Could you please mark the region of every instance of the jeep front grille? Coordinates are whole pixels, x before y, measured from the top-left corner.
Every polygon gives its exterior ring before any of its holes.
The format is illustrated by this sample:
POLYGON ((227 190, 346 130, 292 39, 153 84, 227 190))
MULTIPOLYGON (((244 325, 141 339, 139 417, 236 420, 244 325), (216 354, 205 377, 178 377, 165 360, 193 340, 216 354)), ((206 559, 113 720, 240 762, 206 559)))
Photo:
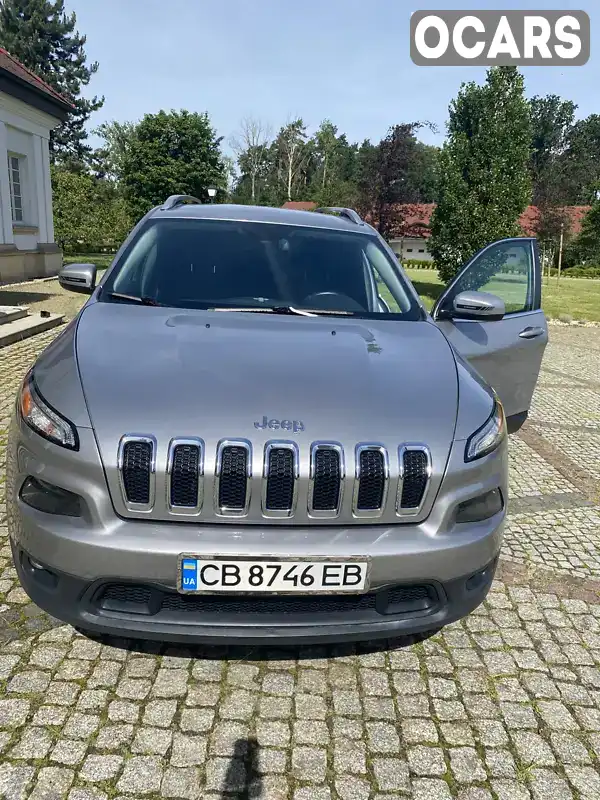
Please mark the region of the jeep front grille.
POLYGON ((361 444, 356 447, 356 475, 353 512, 355 516, 364 517, 380 516, 384 510, 387 494, 389 478, 389 471, 387 451, 381 445, 361 444))
POLYGON ((422 445, 404 445, 399 450, 399 462, 400 466, 398 490, 398 513, 405 515, 414 515, 420 510, 430 478, 431 470, 429 451, 422 445))
POLYGON ((311 516, 320 517, 335 517, 339 515, 343 490, 344 470, 343 451, 341 445, 334 443, 317 442, 311 446, 311 458, 308 509, 311 516))
POLYGON ((204 443, 199 439, 174 439, 170 442, 167 465, 167 495, 168 505, 172 513, 187 514, 197 514, 201 509, 203 498, 202 487, 204 443))
POLYGON ((249 483, 252 473, 251 444, 244 441, 232 441, 226 440, 219 443, 217 450, 217 461, 215 487, 217 513, 224 515, 244 516, 247 512, 250 495, 250 488, 249 483))
POLYGON ((154 436, 134 434, 123 436, 118 446, 118 474, 122 500, 127 511, 145 513, 154 510, 172 517, 189 515, 208 520, 214 515, 218 517, 249 517, 250 522, 268 518, 325 519, 372 519, 392 523, 400 517, 415 517, 422 513, 429 493, 433 467, 430 453, 426 445, 404 444, 390 452, 380 443, 360 443, 348 454, 338 442, 313 442, 305 458, 296 442, 275 440, 266 443, 263 451, 254 457, 254 476, 252 444, 244 439, 223 439, 215 449, 207 449, 201 438, 173 438, 161 455, 158 473, 160 477, 160 494, 156 492, 158 447, 154 436), (307 471, 308 491, 301 491, 301 464, 307 471), (346 476, 346 460, 350 460, 350 477, 346 476))
POLYGON ((277 442, 267 444, 265 449, 263 483, 263 494, 262 503, 263 513, 267 516, 290 516, 294 512, 297 489, 297 482, 299 466, 298 461, 298 448, 294 442, 277 442))
POLYGON ((119 445, 118 460, 118 466, 124 500, 128 509, 144 512, 151 510, 154 505, 155 475, 156 441, 152 436, 138 436, 133 435, 123 437, 119 445))

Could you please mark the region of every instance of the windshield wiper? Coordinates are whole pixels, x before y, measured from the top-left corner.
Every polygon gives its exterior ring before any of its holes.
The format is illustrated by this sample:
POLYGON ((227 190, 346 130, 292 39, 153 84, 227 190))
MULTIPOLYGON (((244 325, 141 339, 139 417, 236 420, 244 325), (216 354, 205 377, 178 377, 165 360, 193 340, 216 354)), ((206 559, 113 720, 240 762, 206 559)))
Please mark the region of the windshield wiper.
POLYGON ((213 307, 209 310, 222 312, 267 313, 285 315, 295 315, 313 317, 321 315, 333 315, 352 316, 354 312, 339 310, 315 309, 298 309, 288 304, 283 306, 230 307, 213 307))
POLYGON ((117 292, 109 292, 108 296, 112 298, 138 303, 142 305, 153 306, 160 306, 163 305, 152 298, 147 296, 142 296, 140 297, 117 292))

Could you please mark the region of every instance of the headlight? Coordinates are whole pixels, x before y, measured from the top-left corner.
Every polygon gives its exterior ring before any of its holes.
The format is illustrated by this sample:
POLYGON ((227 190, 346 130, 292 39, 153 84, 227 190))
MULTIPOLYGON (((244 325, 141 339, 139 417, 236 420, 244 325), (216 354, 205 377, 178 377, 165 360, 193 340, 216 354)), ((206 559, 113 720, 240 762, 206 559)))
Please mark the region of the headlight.
POLYGON ((23 419, 36 433, 56 444, 74 450, 79 450, 79 443, 77 433, 73 425, 45 402, 36 390, 32 375, 30 372, 24 380, 19 401, 20 412, 23 419))
POLYGON ((490 453, 498 447, 504 439, 506 435, 506 424, 504 412, 501 402, 496 398, 494 408, 491 415, 484 425, 468 439, 465 451, 465 461, 468 462, 480 458, 490 453))

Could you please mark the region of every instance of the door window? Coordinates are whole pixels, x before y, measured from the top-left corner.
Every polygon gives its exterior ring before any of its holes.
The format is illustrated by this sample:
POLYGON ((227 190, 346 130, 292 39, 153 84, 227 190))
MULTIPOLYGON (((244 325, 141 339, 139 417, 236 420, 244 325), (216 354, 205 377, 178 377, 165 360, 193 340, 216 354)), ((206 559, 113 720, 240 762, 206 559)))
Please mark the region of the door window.
POLYGON ((455 296, 463 291, 472 290, 492 293, 504 301, 507 314, 531 311, 534 307, 534 266, 532 245, 530 239, 514 240, 496 242, 476 256, 452 286, 443 303, 444 308, 450 307, 455 296))

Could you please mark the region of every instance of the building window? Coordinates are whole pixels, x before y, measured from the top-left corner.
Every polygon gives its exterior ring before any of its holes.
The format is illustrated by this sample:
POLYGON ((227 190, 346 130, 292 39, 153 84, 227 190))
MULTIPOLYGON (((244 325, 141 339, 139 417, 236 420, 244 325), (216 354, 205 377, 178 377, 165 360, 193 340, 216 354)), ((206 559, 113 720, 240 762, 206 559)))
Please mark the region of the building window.
POLYGON ((23 222, 23 216, 22 176, 22 170, 21 159, 16 156, 9 155, 8 160, 11 204, 12 218, 13 222, 23 222))
POLYGON ((419 249, 418 251, 419 253, 423 253, 426 251, 423 249, 419 249))
POLYGON ((407 248, 407 252, 410 253, 414 252, 413 251, 413 248, 407 248))

